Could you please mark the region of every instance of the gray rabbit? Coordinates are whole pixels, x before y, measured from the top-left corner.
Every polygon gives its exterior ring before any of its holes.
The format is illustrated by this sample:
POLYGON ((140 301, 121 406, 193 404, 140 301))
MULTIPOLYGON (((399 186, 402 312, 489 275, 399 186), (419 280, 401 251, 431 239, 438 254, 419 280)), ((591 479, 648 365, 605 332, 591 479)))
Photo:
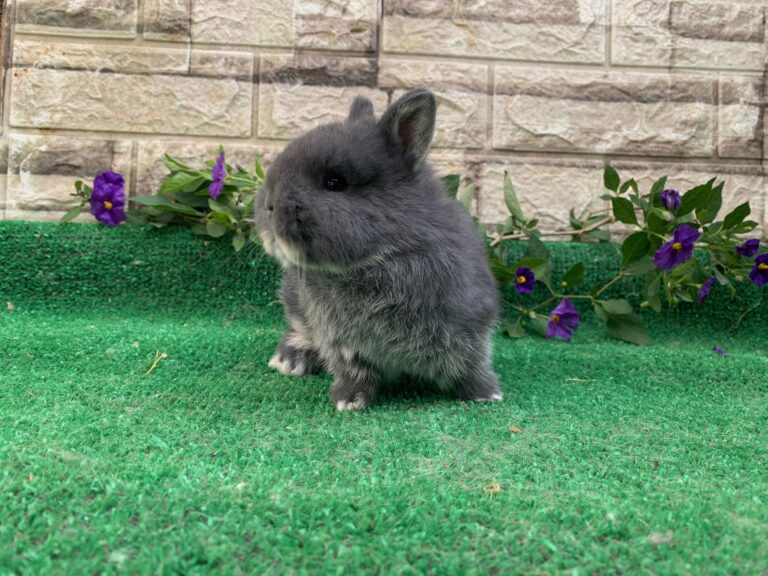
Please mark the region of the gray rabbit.
POLYGON ((335 378, 329 394, 337 410, 361 410, 371 405, 381 386, 405 376, 433 382, 465 399, 477 401, 502 400, 502 393, 491 365, 491 336, 497 320, 498 297, 481 238, 461 205, 449 197, 425 160, 435 129, 436 102, 432 92, 417 89, 406 94, 388 108, 377 122, 371 101, 359 95, 352 104, 346 122, 322 125, 290 142, 273 163, 260 194, 254 222, 267 252, 283 264, 282 297, 289 326, 268 366, 297 377, 326 368, 335 378))

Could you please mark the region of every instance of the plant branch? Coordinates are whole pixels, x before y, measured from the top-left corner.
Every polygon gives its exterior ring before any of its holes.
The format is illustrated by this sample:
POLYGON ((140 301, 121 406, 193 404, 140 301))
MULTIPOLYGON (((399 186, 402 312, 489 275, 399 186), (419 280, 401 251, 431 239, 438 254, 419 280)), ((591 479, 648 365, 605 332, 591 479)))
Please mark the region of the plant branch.
MULTIPOLYGON (((607 224, 614 223, 615 221, 613 217, 607 217, 581 229, 558 230, 548 231, 541 231, 540 235, 544 237, 559 236, 579 236, 593 231, 607 224)), ((497 236, 490 245, 494 247, 503 241, 508 240, 516 240, 528 237, 525 233, 516 233, 513 234, 497 236)))

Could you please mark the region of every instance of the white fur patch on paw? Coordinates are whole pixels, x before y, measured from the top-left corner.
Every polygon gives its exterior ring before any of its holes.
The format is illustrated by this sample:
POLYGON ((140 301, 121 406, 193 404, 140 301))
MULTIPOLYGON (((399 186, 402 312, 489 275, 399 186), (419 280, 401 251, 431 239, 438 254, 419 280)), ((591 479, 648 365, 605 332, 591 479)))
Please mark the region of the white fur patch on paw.
POLYGON ((345 401, 343 400, 336 402, 336 409, 341 412, 346 411, 357 411, 366 408, 366 406, 362 398, 358 396, 354 400, 350 401, 345 401))
POLYGON ((292 367, 288 361, 281 358, 278 352, 268 362, 269 367, 277 370, 284 375, 297 376, 303 376, 306 372, 306 367, 304 362, 298 362, 296 366, 292 367))
POLYGON ((490 397, 484 398, 474 398, 473 401, 476 402, 488 402, 499 401, 503 400, 503 394, 499 393, 494 393, 496 394, 492 394, 490 397))

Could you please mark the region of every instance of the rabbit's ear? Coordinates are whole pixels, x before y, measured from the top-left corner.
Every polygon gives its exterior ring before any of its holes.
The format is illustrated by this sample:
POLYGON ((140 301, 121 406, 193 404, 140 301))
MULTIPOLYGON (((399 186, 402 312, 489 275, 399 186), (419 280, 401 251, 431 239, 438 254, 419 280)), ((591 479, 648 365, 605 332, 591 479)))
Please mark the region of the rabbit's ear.
POLYGON ((436 103, 434 95, 426 90, 415 90, 407 93, 389 107, 380 119, 379 124, 386 137, 402 149, 412 169, 417 170, 422 164, 428 152, 434 134, 436 113, 436 103))
POLYGON ((367 98, 363 96, 357 96, 354 100, 349 110, 348 120, 351 121, 368 118, 373 119, 374 111, 372 102, 367 98))

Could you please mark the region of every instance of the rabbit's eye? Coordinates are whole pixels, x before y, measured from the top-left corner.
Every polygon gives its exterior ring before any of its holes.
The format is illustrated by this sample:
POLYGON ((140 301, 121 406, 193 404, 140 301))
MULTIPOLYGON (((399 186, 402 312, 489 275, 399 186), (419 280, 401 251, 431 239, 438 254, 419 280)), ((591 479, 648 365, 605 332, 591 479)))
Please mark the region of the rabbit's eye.
POLYGON ((336 192, 340 192, 345 190, 348 188, 348 184, 345 178, 339 174, 331 172, 331 173, 326 174, 323 181, 323 185, 326 190, 336 192))

